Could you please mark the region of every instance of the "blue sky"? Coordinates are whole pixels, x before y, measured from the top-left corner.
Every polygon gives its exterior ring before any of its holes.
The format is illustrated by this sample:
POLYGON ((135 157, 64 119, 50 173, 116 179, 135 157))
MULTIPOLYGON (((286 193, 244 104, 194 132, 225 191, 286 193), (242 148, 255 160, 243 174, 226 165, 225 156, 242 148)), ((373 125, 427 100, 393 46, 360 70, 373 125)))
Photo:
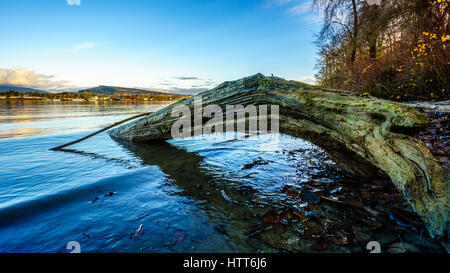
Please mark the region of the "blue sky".
POLYGON ((112 85, 132 87, 168 89, 187 89, 210 88, 226 80, 233 80, 260 72, 268 75, 272 74, 289 79, 309 81, 314 74, 316 50, 313 44, 314 36, 320 28, 320 17, 309 9, 310 0, 148 0, 1 0, 0 5, 0 19, 2 38, 0 45, 0 84, 13 84, 53 90, 88 87, 100 85, 112 85))

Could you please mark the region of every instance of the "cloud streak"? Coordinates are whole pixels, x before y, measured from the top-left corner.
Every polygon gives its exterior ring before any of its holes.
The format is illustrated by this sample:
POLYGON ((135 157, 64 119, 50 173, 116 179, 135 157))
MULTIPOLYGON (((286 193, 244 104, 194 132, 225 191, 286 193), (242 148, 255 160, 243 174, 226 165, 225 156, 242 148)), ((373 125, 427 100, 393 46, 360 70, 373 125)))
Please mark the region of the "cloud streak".
POLYGON ((33 71, 26 68, 19 67, 15 67, 10 69, 4 68, 0 68, 0 84, 5 85, 9 85, 25 87, 40 88, 49 90, 50 89, 56 90, 70 88, 70 87, 66 85, 70 82, 66 81, 57 81, 53 80, 54 75, 39 74, 33 71))
POLYGON ((90 42, 85 42, 73 46, 72 49, 75 52, 77 52, 89 49, 95 48, 97 45, 96 43, 90 42))
POLYGON ((308 1, 309 2, 304 2, 296 5, 288 9, 291 14, 298 15, 303 15, 309 13, 311 10, 312 3, 308 1))
POLYGON ((67 4, 67 5, 72 6, 80 6, 81 4, 81 0, 66 0, 67 4))
MULTIPOLYGON (((268 8, 273 7, 284 7, 291 16, 298 16, 303 21, 315 24, 321 22, 323 17, 321 13, 313 9, 313 0, 267 0, 264 7, 268 8)), ((380 1, 378 0, 370 0, 373 1, 380 1)))
POLYGON ((311 1, 307 1, 298 4, 288 9, 289 13, 296 16, 300 16, 305 20, 311 23, 319 23, 322 21, 323 17, 322 13, 317 11, 313 10, 313 2, 311 1))
POLYGON ((295 1, 293 0, 266 0, 265 3, 264 7, 268 8, 274 6, 281 6, 289 3, 295 1))
POLYGON ((200 78, 196 77, 174 77, 175 79, 180 80, 200 80, 200 78))

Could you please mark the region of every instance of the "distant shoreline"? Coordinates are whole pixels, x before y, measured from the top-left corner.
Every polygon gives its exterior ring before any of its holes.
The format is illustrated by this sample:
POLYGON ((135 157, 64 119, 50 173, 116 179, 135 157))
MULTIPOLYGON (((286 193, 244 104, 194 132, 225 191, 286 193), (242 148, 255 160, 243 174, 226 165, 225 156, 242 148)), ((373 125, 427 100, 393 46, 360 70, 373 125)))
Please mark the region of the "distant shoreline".
POLYGON ((91 103, 140 103, 157 104, 174 103, 183 99, 163 100, 142 100, 122 99, 118 100, 108 99, 91 99, 87 100, 79 99, 56 99, 56 100, 39 97, 0 97, 0 101, 24 101, 45 102, 68 103, 80 104, 91 103))
POLYGON ((177 94, 148 92, 134 89, 129 89, 123 88, 102 86, 101 93, 83 91, 77 92, 48 93, 30 92, 25 93, 12 90, 0 92, 0 100, 36 101, 63 101, 79 103, 90 102, 114 102, 112 101, 121 102, 175 102, 192 96, 190 95, 185 95, 177 94), (133 93, 126 93, 129 91, 136 91, 133 93), (113 92, 111 95, 105 91, 113 92))

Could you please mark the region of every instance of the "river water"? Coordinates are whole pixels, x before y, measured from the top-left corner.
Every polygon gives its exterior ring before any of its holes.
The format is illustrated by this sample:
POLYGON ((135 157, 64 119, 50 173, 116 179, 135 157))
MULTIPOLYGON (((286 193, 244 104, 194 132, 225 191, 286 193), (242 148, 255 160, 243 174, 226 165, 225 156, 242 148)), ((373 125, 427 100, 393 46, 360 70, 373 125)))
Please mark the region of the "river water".
POLYGON ((324 191, 331 186, 330 195, 344 190, 340 183, 345 180, 334 165, 319 148, 305 141, 282 135, 270 135, 246 137, 231 134, 172 140, 160 143, 134 145, 116 142, 106 132, 70 147, 71 152, 55 152, 48 149, 79 138, 105 126, 139 113, 159 110, 166 104, 152 104, 94 103, 78 104, 51 102, 0 101, 0 252, 70 252, 66 247, 70 241, 79 242, 82 252, 232 252, 329 251, 336 252, 363 251, 371 235, 390 242, 397 240, 388 236, 392 230, 374 233, 368 231, 377 229, 376 223, 362 222, 357 226, 335 228, 326 244, 312 235, 327 233, 330 219, 354 219, 356 214, 344 215, 342 211, 323 206, 319 208, 304 202, 294 202, 284 193, 289 186, 300 187, 306 183, 323 183, 314 190, 324 191), (306 210, 313 210, 328 217, 316 222, 304 217, 306 210))

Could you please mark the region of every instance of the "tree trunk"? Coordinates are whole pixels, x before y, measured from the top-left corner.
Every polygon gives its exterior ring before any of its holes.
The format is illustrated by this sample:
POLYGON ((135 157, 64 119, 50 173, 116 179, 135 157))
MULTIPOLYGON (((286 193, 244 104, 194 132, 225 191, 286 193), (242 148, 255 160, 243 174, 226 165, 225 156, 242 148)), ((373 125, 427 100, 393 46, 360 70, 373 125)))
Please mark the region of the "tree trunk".
POLYGON ((368 34, 367 34, 369 50, 369 57, 372 59, 376 59, 377 53, 377 41, 379 33, 379 28, 380 28, 379 24, 384 22, 379 20, 380 14, 380 9, 378 5, 367 5, 366 7, 365 18, 369 23, 367 27, 368 27, 368 34))
MULTIPOLYGON (((412 207, 422 218, 432 236, 443 237, 447 230, 449 209, 447 200, 448 192, 449 176, 431 154, 423 142, 412 134, 428 125, 428 119, 416 110, 394 102, 373 98, 360 97, 356 94, 344 91, 328 90, 302 83, 257 74, 257 75, 232 82, 226 82, 211 90, 199 94, 203 101, 203 109, 209 105, 218 105, 223 109, 228 105, 278 105, 280 116, 280 132, 305 139, 323 148, 328 154, 343 170, 365 177, 372 177, 380 171, 388 176, 412 207)), ((171 126, 179 119, 171 117, 172 110, 177 106, 186 105, 194 112, 194 97, 178 102, 140 119, 110 131, 111 137, 139 142, 171 138, 171 126)))
POLYGON ((352 0, 353 18, 353 35, 352 39, 351 56, 351 61, 352 63, 355 61, 356 57, 357 46, 358 30, 359 27, 358 22, 358 16, 357 9, 356 0, 352 0))

